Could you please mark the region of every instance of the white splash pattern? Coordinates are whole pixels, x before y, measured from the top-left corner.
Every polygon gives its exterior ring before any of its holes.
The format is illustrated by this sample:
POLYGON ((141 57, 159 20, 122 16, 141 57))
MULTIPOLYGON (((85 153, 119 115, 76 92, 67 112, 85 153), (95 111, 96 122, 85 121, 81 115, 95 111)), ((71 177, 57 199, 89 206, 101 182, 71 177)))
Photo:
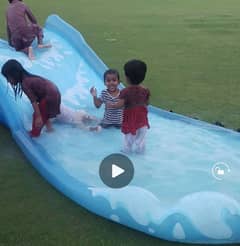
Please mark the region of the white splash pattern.
POLYGON ((199 230, 202 234, 208 237, 215 239, 227 239, 232 236, 232 232, 230 227, 224 222, 223 213, 222 215, 224 209, 228 209, 229 212, 233 215, 240 215, 240 204, 235 200, 223 194, 215 192, 198 192, 184 197, 177 203, 176 208, 178 210, 183 214, 190 218, 193 223, 199 230))
POLYGON ((148 228, 148 232, 152 234, 156 233, 155 232, 155 230, 151 228, 148 228))
POLYGON ((39 54, 37 54, 36 60, 33 62, 38 65, 39 65, 48 70, 56 69, 65 58, 66 55, 71 55, 71 52, 68 53, 63 51, 63 46, 58 40, 54 39, 51 40, 52 47, 48 49, 44 49, 39 52, 39 54))
POLYGON ((110 219, 116 222, 120 222, 120 219, 118 215, 114 214, 110 216, 110 219))
POLYGON ((174 227, 173 231, 173 235, 175 239, 181 240, 185 239, 185 233, 180 223, 176 223, 176 225, 174 227))
MULTIPOLYGON (((232 235, 231 228, 226 223, 222 215, 223 209, 228 209, 232 215, 240 215, 240 204, 233 199, 220 193, 214 192, 200 192, 188 195, 184 197, 179 201, 178 201, 174 207, 170 208, 165 208, 161 203, 161 201, 150 192, 139 187, 129 186, 119 190, 114 190, 107 188, 89 188, 93 197, 101 197, 106 199, 110 204, 113 211, 119 208, 124 208, 135 221, 141 225, 146 226, 152 223, 159 225, 168 217, 172 214, 179 213, 185 216, 191 221, 196 229, 203 235, 212 239, 229 239, 232 235), (144 206, 140 206, 143 202, 144 206)), ((173 234, 176 239, 185 239, 185 233, 181 224, 177 222, 173 229, 173 234)))
POLYGON ((96 196, 101 196, 107 199, 110 203, 113 210, 114 210, 120 207, 126 208, 129 213, 134 219, 138 223, 142 225, 147 225, 151 222, 158 222, 165 210, 161 206, 160 201, 151 193, 144 189, 137 187, 129 186, 118 190, 114 190, 107 188, 89 188, 92 192, 93 197, 96 196), (144 200, 144 206, 139 206, 144 200))
POLYGON ((88 76, 85 71, 84 65, 81 63, 80 63, 77 70, 76 75, 76 82, 73 87, 69 88, 62 96, 62 97, 65 102, 69 102, 74 105, 78 106, 79 104, 79 100, 86 100, 86 98, 89 98, 89 89, 86 85, 90 82, 89 81, 87 78, 88 76))

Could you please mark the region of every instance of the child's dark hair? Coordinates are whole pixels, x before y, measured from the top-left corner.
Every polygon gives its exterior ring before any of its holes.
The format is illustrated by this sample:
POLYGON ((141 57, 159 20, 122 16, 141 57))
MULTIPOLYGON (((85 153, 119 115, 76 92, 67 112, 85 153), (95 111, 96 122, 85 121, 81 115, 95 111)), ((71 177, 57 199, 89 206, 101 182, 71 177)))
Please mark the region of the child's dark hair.
POLYGON ((118 80, 120 80, 120 76, 118 71, 115 69, 109 69, 105 71, 104 74, 103 79, 104 77, 104 82, 106 80, 106 76, 109 74, 115 74, 117 76, 118 80))
POLYGON ((15 85, 11 85, 14 91, 15 98, 15 100, 18 95, 21 97, 22 95, 22 81, 24 76, 34 76, 25 70, 21 64, 16 60, 14 59, 9 59, 2 67, 1 72, 4 77, 8 80, 9 80, 9 78, 15 79, 13 80, 17 83, 15 85))
MULTIPOLYGON (((8 0, 9 2, 10 3, 11 3, 15 0, 8 0)), ((21 1, 23 0, 18 0, 21 1)))
POLYGON ((131 84, 133 84, 137 85, 141 83, 145 78, 146 73, 147 69, 147 67, 146 63, 140 60, 133 59, 133 60, 128 61, 124 66, 124 70, 125 74, 129 79, 131 84))

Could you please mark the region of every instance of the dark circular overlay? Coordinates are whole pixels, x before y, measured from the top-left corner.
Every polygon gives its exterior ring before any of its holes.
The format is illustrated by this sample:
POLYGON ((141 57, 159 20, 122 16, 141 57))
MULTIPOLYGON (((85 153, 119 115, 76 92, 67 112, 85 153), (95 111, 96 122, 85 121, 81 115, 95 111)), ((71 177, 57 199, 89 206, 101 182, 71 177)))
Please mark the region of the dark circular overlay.
POLYGON ((100 177, 104 184, 111 188, 121 188, 126 186, 130 183, 133 178, 134 174, 134 167, 130 159, 126 156, 122 154, 116 153, 117 154, 112 154, 108 156, 103 159, 100 165, 99 171, 100 177))

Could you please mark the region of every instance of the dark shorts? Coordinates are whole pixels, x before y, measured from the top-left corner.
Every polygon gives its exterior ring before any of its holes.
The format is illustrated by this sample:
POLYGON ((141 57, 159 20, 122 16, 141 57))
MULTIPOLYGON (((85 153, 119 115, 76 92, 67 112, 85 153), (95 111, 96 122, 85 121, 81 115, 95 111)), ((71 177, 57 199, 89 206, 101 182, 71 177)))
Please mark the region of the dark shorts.
POLYGON ((103 128, 109 128, 114 127, 120 129, 121 128, 121 124, 105 124, 102 123, 99 125, 103 128))

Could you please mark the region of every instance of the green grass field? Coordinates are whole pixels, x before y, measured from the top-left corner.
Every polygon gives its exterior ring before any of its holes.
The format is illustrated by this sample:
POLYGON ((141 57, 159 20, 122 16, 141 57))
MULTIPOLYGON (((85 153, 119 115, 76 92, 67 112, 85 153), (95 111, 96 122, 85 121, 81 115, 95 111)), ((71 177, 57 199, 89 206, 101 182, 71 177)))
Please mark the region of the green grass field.
MULTIPOLYGON (((147 0, 115 1, 106 0, 48 1, 25 0, 37 18, 42 25, 49 14, 56 13, 70 23, 82 33, 87 41, 107 66, 117 68, 121 73, 123 80, 122 66, 128 59, 135 58, 143 59, 148 65, 148 72, 145 85, 149 87, 152 93, 151 103, 155 105, 168 110, 195 117, 211 122, 221 121, 229 128, 240 128, 240 115, 239 111, 240 99, 240 58, 239 54, 240 46, 240 19, 239 14, 240 0, 147 0)), ((60 194, 40 177, 21 153, 13 141, 7 129, 0 127, 0 182, 1 186, 0 195, 0 246, 11 245, 21 246, 56 245, 60 246, 91 245, 176 245, 176 243, 168 243, 105 220, 88 212, 60 194)), ((0 36, 5 39, 5 17, 4 13, 8 0, 2 0, 0 4, 1 22, 0 36)))

